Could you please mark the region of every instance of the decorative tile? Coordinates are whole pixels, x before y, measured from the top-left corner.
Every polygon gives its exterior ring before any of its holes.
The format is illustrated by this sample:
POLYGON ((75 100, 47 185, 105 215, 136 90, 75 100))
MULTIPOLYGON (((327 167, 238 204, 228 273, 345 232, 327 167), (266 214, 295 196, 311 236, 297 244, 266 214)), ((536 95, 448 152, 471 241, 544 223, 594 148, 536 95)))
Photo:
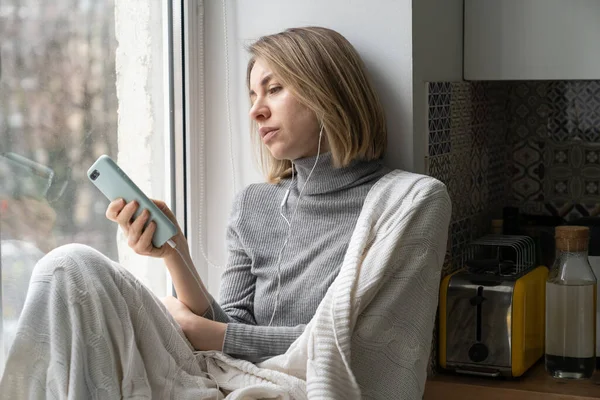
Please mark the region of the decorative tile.
POLYGON ((585 142, 597 142, 600 138, 600 81, 565 81, 553 83, 547 97, 552 103, 554 109, 548 120, 548 132, 550 137, 557 142, 565 142, 575 140, 581 140, 585 142))
POLYGON ((576 203, 572 201, 567 200, 563 201, 555 201, 544 204, 544 214, 559 216, 569 221, 583 217, 594 216, 600 216, 600 203, 576 203))
POLYGON ((450 230, 452 240, 451 253, 453 260, 454 264, 462 264, 462 255, 466 246, 472 239, 470 234, 471 232, 470 225, 470 221, 468 218, 451 223, 450 230))
MULTIPOLYGON (((428 84, 429 93, 428 100, 429 113, 428 156, 426 163, 427 173, 445 183, 452 201, 452 215, 448 238, 447 252, 442 272, 444 276, 463 265, 464 250, 470 241, 489 232, 490 222, 492 215, 498 215, 506 203, 510 181, 508 170, 510 155, 507 143, 510 119, 505 116, 509 97, 509 92, 507 83, 485 82, 457 82, 447 83, 433 82, 428 84)), ((435 364, 435 356, 432 355, 431 363, 435 364)))
POLYGON ((484 146, 489 137, 491 133, 487 126, 483 125, 472 125, 470 130, 470 134, 472 139, 472 147, 480 147, 484 146))
POLYGON ((548 118, 547 125, 547 131, 550 138, 557 142, 566 142, 573 139, 577 137, 576 125, 572 119, 568 119, 564 114, 554 110, 548 118))
POLYGON ((429 86, 429 148, 428 173, 446 182, 453 204, 452 221, 463 220, 470 220, 472 224, 478 224, 481 217, 485 227, 481 231, 485 233, 489 226, 489 215, 484 215, 490 208, 497 209, 505 205, 508 192, 510 176, 508 172, 509 148, 506 144, 509 120, 506 116, 506 108, 510 97, 509 84, 494 82, 454 82, 447 84, 431 82, 429 86))
POLYGON ((428 175, 429 175, 441 181, 449 186, 452 174, 450 163, 450 155, 440 155, 442 156, 428 157, 428 175))
POLYGON ((596 201, 597 202, 583 203, 579 205, 584 208, 587 212, 589 216, 591 216, 595 217, 600 216, 600 202, 596 201))
MULTIPOLYGON (((525 213, 555 215, 571 220, 583 216, 600 216, 600 81, 521 81, 517 82, 433 82, 428 85, 429 124, 427 172, 446 183, 452 201, 453 209, 448 239, 447 253, 442 272, 446 275, 463 264, 464 250, 470 241, 488 232, 490 220, 500 214, 503 206, 516 205, 525 213)), ((431 355, 429 372, 434 374, 435 350, 431 355)))
POLYGON ((558 179, 550 178, 549 180, 550 184, 550 188, 552 197, 558 197, 573 198, 575 194, 570 189, 569 179, 558 179))
POLYGON ((569 166, 570 164, 571 152, 571 148, 550 148, 549 158, 547 159, 549 166, 553 166, 557 165, 562 166, 569 166))
POLYGON ((556 216, 565 217, 574 207, 573 202, 566 200, 564 201, 557 200, 545 203, 545 208, 548 214, 556 216))
POLYGON ((447 249, 442 269, 442 275, 441 273, 442 278, 453 272, 457 270, 461 266, 455 265, 452 263, 451 254, 451 242, 452 244, 451 232, 449 232, 448 239, 447 249))
POLYGON ((530 92, 530 90, 528 82, 519 82, 514 89, 514 93, 516 97, 522 99, 526 97, 530 92))
POLYGON ((518 204, 512 203, 509 205, 513 206, 520 207, 521 211, 526 214, 539 215, 547 215, 548 213, 545 207, 545 204, 539 201, 535 202, 527 202, 518 204))
POLYGON ((429 84, 429 106, 428 125, 429 131, 428 156, 436 156, 446 154, 451 151, 451 85, 447 83, 434 82, 429 84))
POLYGON ((519 206, 522 211, 535 214, 551 214, 569 218, 584 215, 595 215, 599 213, 600 189, 595 188, 600 185, 600 94, 600 81, 537 81, 509 83, 508 121, 509 139, 512 148, 511 183, 510 203, 519 206), (538 151, 543 157, 538 160, 538 151), (536 136, 540 141, 532 142, 536 136))
POLYGON ((546 196, 546 200, 561 201, 573 201, 575 211, 565 212, 560 216, 587 215, 589 207, 600 202, 600 160, 598 160, 600 149, 599 145, 595 143, 581 143, 577 145, 548 141, 546 150, 545 163, 548 168, 544 182, 544 189, 546 196))
POLYGON ((513 140, 517 139, 530 139, 536 136, 543 137, 547 136, 547 129, 539 130, 540 126, 547 127, 549 116, 553 111, 546 96, 547 88, 547 83, 529 82, 519 82, 517 83, 507 83, 508 87, 508 111, 509 127, 513 140))
POLYGON ((593 149, 584 149, 584 156, 583 161, 584 165, 600 165, 600 148, 599 150, 593 149))
POLYGON ((600 180, 587 180, 585 178, 583 182, 584 196, 598 196, 599 194, 600 180))
POLYGON ((544 158, 543 150, 546 143, 536 140, 519 141, 513 146, 512 153, 511 202, 513 204, 521 204, 525 202, 536 201, 543 201, 544 194, 543 189, 543 184, 545 175, 544 158))
POLYGON ((586 209, 579 204, 575 204, 575 205, 568 214, 564 217, 567 221, 571 221, 584 217, 588 217, 589 215, 586 209))
POLYGON ((485 89, 485 83, 483 82, 473 82, 469 87, 470 97, 471 95, 471 101, 473 104, 484 103, 486 102, 485 89))

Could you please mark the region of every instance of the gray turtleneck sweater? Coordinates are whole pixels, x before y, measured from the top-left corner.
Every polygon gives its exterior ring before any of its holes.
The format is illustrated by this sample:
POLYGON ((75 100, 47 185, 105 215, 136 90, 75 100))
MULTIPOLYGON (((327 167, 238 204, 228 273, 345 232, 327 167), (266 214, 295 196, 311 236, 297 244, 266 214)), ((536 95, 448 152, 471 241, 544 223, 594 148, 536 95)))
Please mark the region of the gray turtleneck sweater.
POLYGON ((277 273, 277 260, 288 233, 288 225, 279 212, 286 190, 290 187, 291 179, 287 179, 278 184, 252 184, 241 191, 234 200, 227 235, 228 263, 221 282, 220 305, 213 301, 215 320, 227 323, 223 352, 232 356, 256 362, 285 352, 291 344, 302 332, 312 317, 330 285, 338 274, 349 242, 366 196, 373 184, 390 170, 378 161, 356 161, 344 168, 333 168, 331 153, 320 155, 316 166, 302 194, 296 214, 292 219, 300 192, 316 160, 316 156, 295 160, 296 177, 282 212, 292 225, 290 237, 283 253, 280 266, 280 287, 279 302, 272 324, 268 326, 275 306, 278 282, 277 273))

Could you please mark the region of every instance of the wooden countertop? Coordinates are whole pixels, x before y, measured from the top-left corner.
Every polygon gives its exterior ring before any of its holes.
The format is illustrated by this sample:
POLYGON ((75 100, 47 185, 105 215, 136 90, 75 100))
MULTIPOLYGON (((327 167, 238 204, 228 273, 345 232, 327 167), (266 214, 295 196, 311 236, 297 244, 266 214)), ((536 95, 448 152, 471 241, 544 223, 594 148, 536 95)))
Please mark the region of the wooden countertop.
POLYGON ((520 378, 512 379, 500 379, 466 376, 447 373, 440 373, 426 382, 424 400, 435 400, 439 399, 450 400, 499 400, 503 399, 526 400, 585 400, 600 399, 600 372, 596 372, 592 378, 587 380, 578 380, 560 381, 552 379, 545 371, 543 361, 541 361, 520 378))

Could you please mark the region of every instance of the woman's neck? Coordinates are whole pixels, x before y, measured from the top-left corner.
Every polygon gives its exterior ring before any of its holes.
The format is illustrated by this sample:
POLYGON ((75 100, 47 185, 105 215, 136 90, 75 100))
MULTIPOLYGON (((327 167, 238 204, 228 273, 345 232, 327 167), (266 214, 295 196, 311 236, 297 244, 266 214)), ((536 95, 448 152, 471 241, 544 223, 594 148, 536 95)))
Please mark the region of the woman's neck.
POLYGON ((328 152, 315 156, 293 160, 297 182, 296 186, 300 191, 306 183, 309 176, 308 183, 304 189, 303 195, 312 195, 336 191, 352 185, 359 181, 366 176, 382 168, 382 164, 380 160, 372 161, 366 161, 354 160, 348 166, 339 168, 334 167, 332 153, 328 152))

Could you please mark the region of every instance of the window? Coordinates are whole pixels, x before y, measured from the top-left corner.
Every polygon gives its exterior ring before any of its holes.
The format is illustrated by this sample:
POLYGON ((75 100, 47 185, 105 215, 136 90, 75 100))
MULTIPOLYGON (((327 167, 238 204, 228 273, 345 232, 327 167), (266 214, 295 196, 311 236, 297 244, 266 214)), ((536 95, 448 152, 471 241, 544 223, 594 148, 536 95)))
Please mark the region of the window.
POLYGON ((86 171, 100 154, 109 154, 150 197, 170 200, 173 195, 173 149, 177 141, 172 138, 170 54, 170 2, 143 0, 124 2, 112 0, 13 0, 0 3, 0 252, 0 376, 4 365, 4 357, 14 337, 17 321, 23 306, 31 272, 38 259, 57 246, 74 242, 90 245, 129 269, 160 297, 170 292, 170 283, 162 261, 138 256, 129 249, 114 224, 103 216, 109 201, 87 180, 86 171))

